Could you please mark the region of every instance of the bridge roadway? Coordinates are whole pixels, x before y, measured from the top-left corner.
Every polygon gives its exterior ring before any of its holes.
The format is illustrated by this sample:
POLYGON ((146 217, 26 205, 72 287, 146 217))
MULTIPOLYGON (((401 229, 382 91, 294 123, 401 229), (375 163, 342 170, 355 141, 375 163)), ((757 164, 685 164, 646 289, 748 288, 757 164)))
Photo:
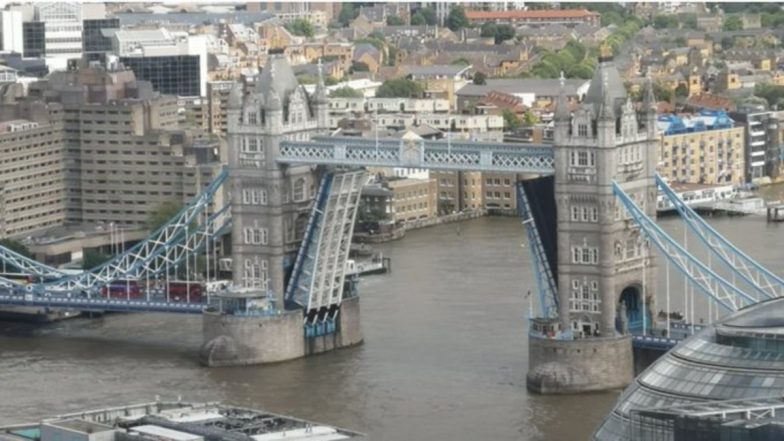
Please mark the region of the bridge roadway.
POLYGON ((312 164, 354 167, 381 167, 426 168, 432 170, 451 170, 543 174, 554 174, 554 153, 551 145, 537 144, 496 143, 472 141, 413 140, 397 139, 373 139, 354 137, 338 137, 316 136, 310 141, 281 141, 280 146, 280 154, 277 159, 278 163, 297 164, 312 164))
POLYGON ((83 311, 139 312, 176 313, 201 314, 207 303, 190 303, 158 301, 154 300, 133 299, 129 300, 79 297, 43 296, 29 293, 27 294, 0 294, 0 304, 4 305, 38 307, 57 309, 75 309, 83 311))

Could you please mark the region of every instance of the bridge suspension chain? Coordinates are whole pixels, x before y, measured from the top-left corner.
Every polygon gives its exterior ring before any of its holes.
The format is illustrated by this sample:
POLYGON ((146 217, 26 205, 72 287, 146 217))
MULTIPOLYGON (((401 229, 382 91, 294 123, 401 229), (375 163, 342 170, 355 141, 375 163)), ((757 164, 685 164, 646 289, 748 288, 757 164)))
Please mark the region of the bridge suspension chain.
POLYGON ((635 203, 616 182, 613 182, 613 191, 632 218, 646 236, 672 264, 688 278, 705 295, 716 302, 728 311, 735 311, 745 306, 756 303, 755 299, 739 289, 716 273, 710 268, 697 259, 682 246, 664 231, 650 218, 635 203))
POLYGON ((784 292, 784 280, 768 270, 735 246, 708 224, 671 189, 667 183, 657 173, 656 178, 656 184, 666 197, 676 209, 681 217, 691 230, 702 242, 709 251, 718 258, 723 265, 754 289, 758 296, 758 300, 767 299, 781 296, 784 292))

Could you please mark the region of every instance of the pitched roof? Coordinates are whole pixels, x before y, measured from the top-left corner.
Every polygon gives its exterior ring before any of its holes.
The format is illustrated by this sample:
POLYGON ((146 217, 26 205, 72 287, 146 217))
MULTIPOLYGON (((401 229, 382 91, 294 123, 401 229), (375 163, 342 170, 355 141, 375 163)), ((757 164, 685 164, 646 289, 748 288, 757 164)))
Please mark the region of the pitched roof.
POLYGON ((564 10, 547 9, 543 10, 523 10, 501 11, 479 11, 471 10, 465 11, 466 18, 470 20, 485 20, 508 19, 556 19, 598 17, 598 13, 582 9, 568 9, 564 10))
MULTIPOLYGON (((558 79, 544 79, 518 78, 516 79, 487 79, 485 85, 468 84, 456 92, 458 96, 469 96, 482 97, 494 91, 509 94, 534 93, 541 96, 557 96, 561 87, 558 79)), ((567 79, 565 82, 565 91, 568 96, 572 96, 577 95, 577 90, 587 82, 587 80, 577 79, 567 79)))
POLYGON ((470 68, 470 66, 458 65, 430 65, 428 66, 405 66, 408 74, 416 76, 456 76, 464 72, 470 68))

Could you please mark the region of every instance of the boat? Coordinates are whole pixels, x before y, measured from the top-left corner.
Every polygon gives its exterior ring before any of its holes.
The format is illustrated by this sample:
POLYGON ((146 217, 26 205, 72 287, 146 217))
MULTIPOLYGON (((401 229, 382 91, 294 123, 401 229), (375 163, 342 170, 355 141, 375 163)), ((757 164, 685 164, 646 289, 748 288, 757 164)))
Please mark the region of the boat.
POLYGON ((346 264, 346 271, 345 276, 350 277, 364 275, 379 274, 386 273, 390 268, 390 258, 385 258, 380 253, 371 259, 358 261, 353 259, 347 259, 346 264))

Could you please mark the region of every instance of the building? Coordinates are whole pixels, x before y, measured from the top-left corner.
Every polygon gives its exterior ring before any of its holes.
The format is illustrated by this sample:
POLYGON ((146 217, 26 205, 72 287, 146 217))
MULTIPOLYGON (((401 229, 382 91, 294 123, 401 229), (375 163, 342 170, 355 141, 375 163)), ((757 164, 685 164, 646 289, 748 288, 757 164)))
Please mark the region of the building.
POLYGON ((120 29, 119 18, 107 18, 103 19, 87 19, 83 20, 82 40, 82 49, 84 54, 89 58, 94 59, 99 54, 104 54, 112 51, 113 46, 112 43, 111 33, 120 29))
POLYGON ((0 30, 1 34, 0 45, 0 49, 5 52, 24 53, 23 27, 22 12, 18 10, 0 10, 0 30))
POLYGON ((207 128, 209 132, 221 136, 225 136, 227 132, 228 122, 227 114, 228 98, 234 83, 230 81, 209 81, 207 85, 207 128))
POLYGON ((7 427, 0 427, 0 438, 10 441, 21 441, 25 439, 22 434, 35 434, 40 441, 120 441, 132 438, 139 441, 202 441, 209 439, 229 441, 239 439, 264 441, 287 440, 292 441, 315 440, 333 440, 364 439, 364 435, 343 429, 259 410, 222 405, 217 403, 168 402, 157 400, 153 402, 125 405, 94 410, 86 410, 44 419, 38 424, 19 424, 7 427))
MULTIPOLYGON (((662 356, 637 377, 621 395, 611 411, 602 422, 591 438, 595 441, 622 441, 662 439, 780 439, 781 435, 769 437, 727 437, 737 428, 744 430, 745 423, 737 411, 761 399, 776 396, 779 404, 784 393, 784 342, 781 338, 784 328, 780 318, 784 312, 784 299, 773 299, 741 310, 689 338, 662 356), (673 425, 673 412, 687 417, 693 410, 716 417, 698 420, 699 415, 691 414, 692 418, 678 418, 673 425), (695 430, 697 423, 705 436, 700 438, 687 430, 695 430), (715 403, 724 400, 745 400, 745 406, 737 402, 715 403), (681 431, 682 437, 672 435, 672 430, 681 431), (680 411, 672 406, 682 406, 680 411), (713 436, 718 430, 720 437, 713 436)), ((758 410, 771 404, 759 403, 758 410)))
POLYGON ((601 19, 600 14, 583 9, 544 9, 540 10, 523 10, 489 11, 469 10, 465 11, 466 17, 471 24, 481 24, 489 22, 500 24, 524 25, 533 26, 543 26, 556 25, 575 26, 581 24, 587 24, 597 26, 601 25, 601 19))
POLYGON ((468 83, 468 76, 471 70, 471 66, 455 65, 431 65, 429 66, 406 66, 407 76, 408 78, 421 84, 425 94, 424 98, 440 98, 448 100, 454 106, 455 100, 456 92, 468 83))
POLYGON ((657 169, 662 176, 672 182, 699 184, 716 184, 731 183, 737 185, 743 184, 746 180, 744 145, 744 127, 737 125, 722 111, 702 111, 701 113, 689 116, 659 115, 657 122, 660 138, 657 169))
MULTIPOLYGON (((36 116, 40 122, 28 119, 17 119, 0 122, 0 214, 0 238, 25 236, 29 233, 61 225, 65 222, 65 201, 66 197, 65 180, 64 147, 60 106, 55 104, 46 109, 42 107, 36 116)), ((24 116, 34 116, 30 111, 24 116)))
POLYGON ((781 174, 782 151, 778 119, 775 112, 765 110, 764 106, 754 105, 741 106, 737 111, 730 112, 731 118, 741 124, 745 131, 745 182, 763 182, 777 179, 781 174))
MULTIPOLYGON (((25 22, 22 24, 23 34, 23 54, 25 58, 44 58, 46 51, 46 45, 45 26, 43 22, 35 21, 30 22, 25 22)), ((52 68, 47 64, 48 69, 52 68)))
POLYGON ((150 30, 122 30, 115 32, 112 38, 113 52, 117 54, 124 65, 133 71, 137 78, 151 82, 155 90, 163 94, 182 96, 206 96, 207 70, 207 40, 202 36, 192 36, 182 32, 171 32, 164 28, 150 30))
POLYGON ((387 187, 392 191, 392 215, 395 222, 401 222, 435 218, 438 214, 437 181, 433 179, 400 178, 396 179, 392 179, 386 182, 387 187))
POLYGON ((49 3, 40 3, 36 5, 36 21, 43 24, 44 42, 45 49, 43 55, 50 70, 61 70, 66 68, 69 59, 80 58, 82 54, 82 4, 74 2, 53 2, 49 3))
MULTIPOLYGON (((512 96, 519 99, 522 105, 530 108, 537 107, 546 107, 554 104, 560 92, 560 84, 558 79, 487 79, 486 84, 480 85, 469 83, 457 91, 457 111, 475 113, 477 104, 484 98, 494 92, 512 96)), ((569 104, 575 104, 584 97, 590 84, 589 80, 575 79, 566 79, 564 85, 569 104)))
POLYGON ((33 103, 44 100, 62 105, 65 176, 67 198, 65 205, 67 223, 107 223, 145 228, 151 215, 162 203, 186 203, 221 172, 220 158, 196 155, 193 134, 179 129, 177 97, 159 95, 153 91, 150 83, 136 80, 133 72, 115 64, 103 65, 79 65, 75 70, 54 72, 44 81, 31 84, 28 101, 33 103))

